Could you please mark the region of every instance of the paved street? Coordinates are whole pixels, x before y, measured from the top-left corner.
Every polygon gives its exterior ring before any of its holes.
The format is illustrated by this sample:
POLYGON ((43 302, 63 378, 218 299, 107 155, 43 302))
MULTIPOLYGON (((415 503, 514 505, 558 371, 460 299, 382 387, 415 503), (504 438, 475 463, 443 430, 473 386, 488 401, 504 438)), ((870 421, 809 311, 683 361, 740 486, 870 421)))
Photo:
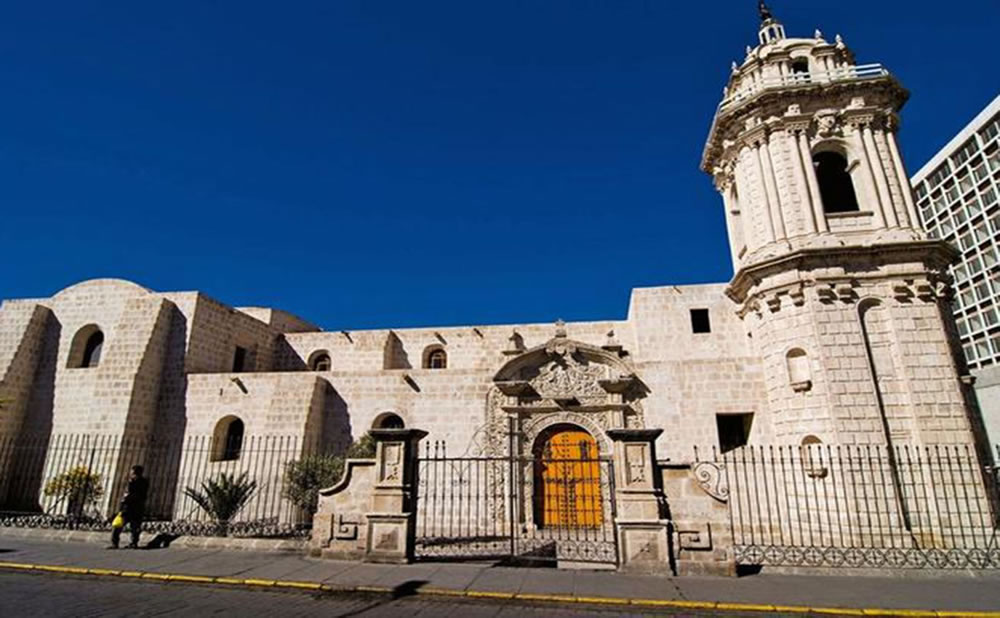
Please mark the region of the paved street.
POLYGON ((26 572, 0 567, 0 615, 23 615, 25 607, 55 615, 114 615, 152 608, 148 613, 169 613, 185 608, 199 615, 238 609, 305 616, 314 611, 339 615, 373 612, 473 615, 551 614, 579 615, 586 610, 596 615, 619 615, 619 610, 646 611, 646 607, 572 604, 564 610, 554 603, 535 605, 537 595, 618 600, 646 599, 655 601, 728 603, 797 606, 817 608, 899 608, 925 610, 992 611, 1000 610, 1000 573, 995 571, 961 572, 880 572, 874 576, 835 574, 793 575, 773 573, 737 578, 711 577, 670 577, 605 572, 499 567, 488 564, 430 563, 394 565, 310 559, 298 553, 272 553, 171 547, 136 551, 105 550, 102 545, 16 537, 28 532, 0 529, 0 563, 147 573, 151 577, 173 575, 242 580, 275 580, 310 583, 339 591, 355 590, 360 586, 403 592, 434 589, 469 595, 497 593, 522 597, 509 601, 487 603, 478 599, 421 595, 396 599, 354 595, 263 589, 139 579, 98 574, 71 577, 50 572, 26 572))
MULTIPOLYGON (((118 579, 86 578, 48 574, 0 573, 0 615, 13 616, 42 615, 50 617, 109 616, 257 616, 340 616, 453 616, 465 618, 496 617, 545 617, 566 618, 579 616, 600 617, 656 615, 706 616, 719 614, 685 611, 679 614, 671 611, 640 613, 628 613, 616 608, 593 608, 576 605, 561 607, 550 604, 530 604, 507 601, 481 601, 412 597, 393 599, 389 596, 314 594, 299 592, 282 592, 118 579)), ((726 616, 740 615, 729 611, 726 616)))

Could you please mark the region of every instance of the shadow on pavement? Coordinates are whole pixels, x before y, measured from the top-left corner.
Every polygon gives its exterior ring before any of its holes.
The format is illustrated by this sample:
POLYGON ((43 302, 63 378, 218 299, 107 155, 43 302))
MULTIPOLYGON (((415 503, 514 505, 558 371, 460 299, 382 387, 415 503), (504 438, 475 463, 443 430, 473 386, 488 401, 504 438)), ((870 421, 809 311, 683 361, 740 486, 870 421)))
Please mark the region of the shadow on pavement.
POLYGON ((428 582, 425 580, 409 580, 398 585, 392 589, 387 598, 381 599, 346 613, 338 614, 339 618, 344 618, 363 614, 371 610, 399 599, 415 595, 419 589, 428 582))
POLYGON ((163 533, 158 534, 151 540, 143 546, 144 550, 166 549, 168 546, 181 535, 175 535, 163 533))

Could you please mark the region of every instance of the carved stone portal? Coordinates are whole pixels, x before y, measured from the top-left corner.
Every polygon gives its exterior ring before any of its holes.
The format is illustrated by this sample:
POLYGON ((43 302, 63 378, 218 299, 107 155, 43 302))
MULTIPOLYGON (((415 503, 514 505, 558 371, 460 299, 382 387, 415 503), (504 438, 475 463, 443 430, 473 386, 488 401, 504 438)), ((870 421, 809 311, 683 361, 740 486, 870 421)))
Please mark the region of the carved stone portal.
POLYGON ((471 452, 478 455, 503 456, 508 454, 510 425, 512 418, 519 438, 516 446, 518 454, 526 454, 541 432, 556 424, 575 424, 591 433, 597 441, 602 455, 611 455, 611 444, 603 433, 609 429, 645 427, 642 400, 649 391, 636 375, 627 355, 618 345, 599 347, 568 339, 561 330, 557 336, 540 346, 527 350, 508 361, 494 377, 494 385, 487 398, 486 422, 475 439, 471 452))

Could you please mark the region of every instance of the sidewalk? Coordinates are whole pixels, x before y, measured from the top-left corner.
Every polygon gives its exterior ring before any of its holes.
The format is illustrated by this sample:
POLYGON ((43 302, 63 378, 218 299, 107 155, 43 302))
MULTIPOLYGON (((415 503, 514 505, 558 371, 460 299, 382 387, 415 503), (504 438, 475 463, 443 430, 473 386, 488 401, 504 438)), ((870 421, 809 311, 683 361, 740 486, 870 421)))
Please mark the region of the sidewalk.
POLYGON ((612 572, 496 567, 485 564, 425 563, 410 565, 384 565, 312 559, 297 555, 264 554, 247 551, 211 550, 172 547, 146 550, 108 550, 92 543, 62 543, 5 536, 0 528, 0 573, 33 565, 36 569, 95 576, 123 576, 182 582, 291 587, 315 590, 418 593, 565 602, 644 605, 648 607, 697 607, 721 609, 803 612, 837 608, 868 614, 902 609, 944 612, 953 611, 979 612, 1000 610, 1000 572, 980 572, 975 575, 914 572, 902 577, 861 577, 764 574, 740 578, 683 577, 677 578, 619 574, 612 572))

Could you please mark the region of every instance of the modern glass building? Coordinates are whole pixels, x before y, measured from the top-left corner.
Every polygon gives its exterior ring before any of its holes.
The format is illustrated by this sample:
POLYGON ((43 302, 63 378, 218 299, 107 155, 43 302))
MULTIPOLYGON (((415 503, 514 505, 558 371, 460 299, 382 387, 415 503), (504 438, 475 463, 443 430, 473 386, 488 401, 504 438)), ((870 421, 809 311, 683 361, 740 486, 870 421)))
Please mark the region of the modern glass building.
POLYGON ((1000 361, 1000 95, 994 100, 911 178, 921 222, 931 236, 947 240, 961 251, 961 259, 953 268, 956 295, 953 307, 966 358, 971 369, 975 370, 996 364, 1000 361))

